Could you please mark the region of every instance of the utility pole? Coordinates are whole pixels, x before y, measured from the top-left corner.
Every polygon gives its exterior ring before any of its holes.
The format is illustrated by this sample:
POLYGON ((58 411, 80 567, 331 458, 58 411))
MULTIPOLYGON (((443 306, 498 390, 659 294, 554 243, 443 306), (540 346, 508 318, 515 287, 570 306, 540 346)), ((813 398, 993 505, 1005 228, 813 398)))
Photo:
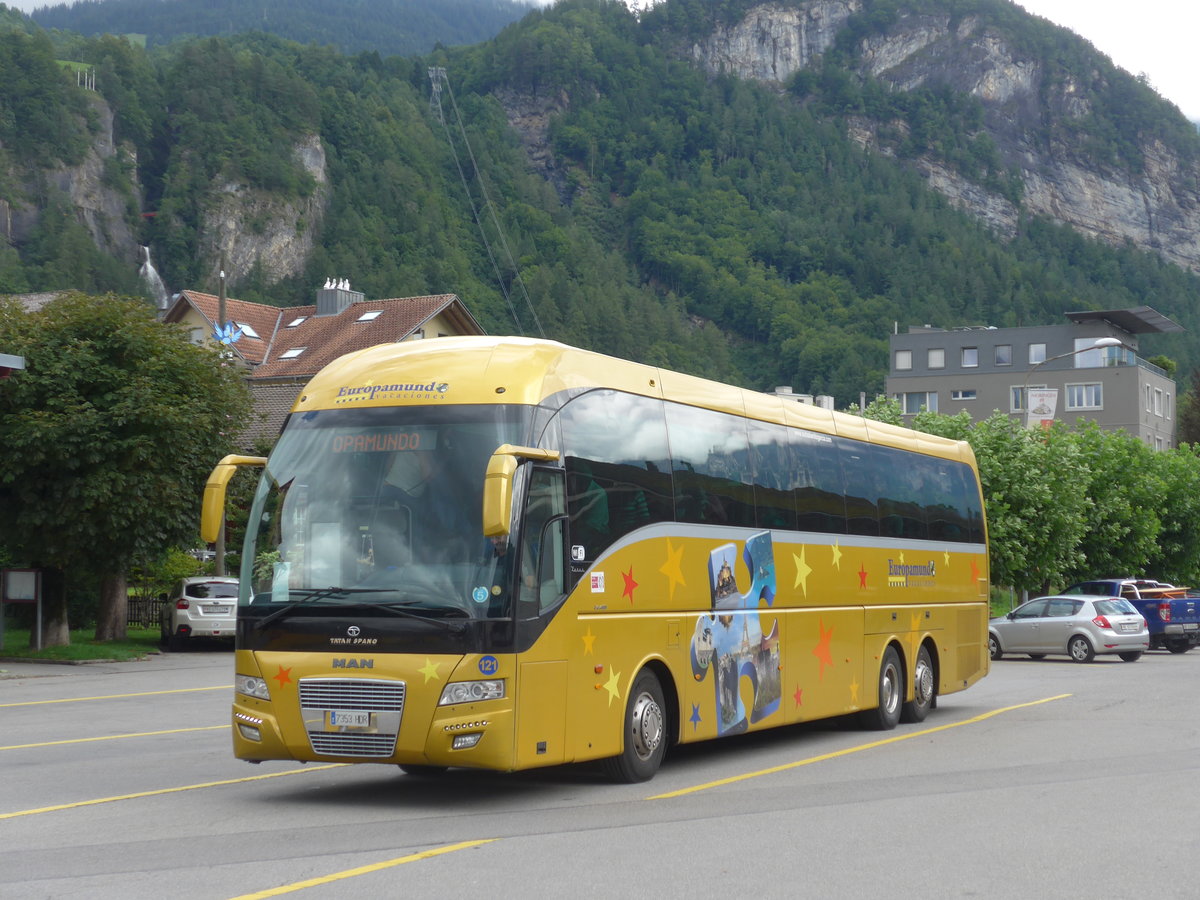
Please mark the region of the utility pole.
MULTIPOLYGON (((224 335, 226 328, 226 291, 225 256, 222 252, 219 277, 218 314, 217 332, 224 335)), ((214 575, 219 576, 226 576, 225 565, 225 518, 223 514, 215 546, 214 565, 214 575)), ((223 348, 222 355, 226 352, 223 348)))

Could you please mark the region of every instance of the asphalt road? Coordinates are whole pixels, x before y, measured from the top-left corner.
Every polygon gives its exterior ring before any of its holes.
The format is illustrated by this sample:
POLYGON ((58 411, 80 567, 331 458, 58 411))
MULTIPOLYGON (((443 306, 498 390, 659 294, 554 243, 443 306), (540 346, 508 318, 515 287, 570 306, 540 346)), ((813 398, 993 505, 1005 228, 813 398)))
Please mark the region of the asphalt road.
POLYGON ((463 772, 423 781, 386 766, 251 765, 232 759, 228 731, 232 654, 212 651, 161 656, 137 663, 58 666, 0 662, 0 898, 233 898, 246 896, 472 898, 587 897, 987 897, 1194 897, 1200 894, 1200 650, 1181 656, 1152 652, 1137 662, 1004 659, 979 686, 944 698, 926 722, 884 733, 862 731, 842 720, 683 748, 645 785, 611 785, 590 765, 506 775, 463 772))

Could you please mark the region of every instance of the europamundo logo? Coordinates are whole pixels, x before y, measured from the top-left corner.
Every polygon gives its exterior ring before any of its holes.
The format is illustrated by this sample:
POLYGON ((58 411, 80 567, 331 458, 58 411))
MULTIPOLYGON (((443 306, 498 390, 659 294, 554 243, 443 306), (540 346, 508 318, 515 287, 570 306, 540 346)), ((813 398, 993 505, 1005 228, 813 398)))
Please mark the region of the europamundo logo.
POLYGON ((936 564, 933 560, 921 565, 914 565, 899 563, 889 558, 888 563, 888 587, 904 587, 917 586, 936 577, 936 564))
POLYGON ((406 400, 443 400, 449 389, 449 384, 444 382, 432 381, 425 383, 374 384, 370 382, 360 386, 341 386, 336 396, 336 403, 347 403, 371 401, 377 399, 406 400))

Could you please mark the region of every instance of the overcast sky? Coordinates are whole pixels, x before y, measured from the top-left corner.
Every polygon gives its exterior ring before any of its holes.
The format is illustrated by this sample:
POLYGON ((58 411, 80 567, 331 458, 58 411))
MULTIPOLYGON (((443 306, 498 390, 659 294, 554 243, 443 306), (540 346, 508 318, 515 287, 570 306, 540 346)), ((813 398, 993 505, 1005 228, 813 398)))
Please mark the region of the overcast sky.
MULTIPOLYGON (((1191 119, 1200 121, 1200 64, 1196 63, 1196 44, 1200 36, 1200 3, 1191 0, 1017 0, 1026 10, 1069 28, 1090 41, 1118 65, 1133 74, 1145 73, 1156 90, 1177 105, 1191 119)), ((10 6, 27 11, 47 4, 47 0, 0 0, 10 6)))

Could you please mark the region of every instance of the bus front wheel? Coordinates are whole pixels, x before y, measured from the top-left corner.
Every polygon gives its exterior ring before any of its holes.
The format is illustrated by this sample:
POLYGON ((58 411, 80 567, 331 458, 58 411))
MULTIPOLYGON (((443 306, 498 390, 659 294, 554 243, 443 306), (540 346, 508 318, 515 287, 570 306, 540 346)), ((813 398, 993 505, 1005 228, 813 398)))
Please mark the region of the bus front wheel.
POLYGON ((666 717, 663 690, 656 675, 650 669, 643 669, 638 675, 630 692, 623 721, 622 752, 618 755, 603 761, 605 772, 611 780, 622 783, 635 783, 649 780, 658 770, 666 750, 666 717))
POLYGON ((891 730, 899 723, 905 690, 905 682, 899 656, 894 647, 888 646, 882 656, 877 684, 878 704, 876 708, 863 711, 862 720, 867 727, 876 730, 891 730))

